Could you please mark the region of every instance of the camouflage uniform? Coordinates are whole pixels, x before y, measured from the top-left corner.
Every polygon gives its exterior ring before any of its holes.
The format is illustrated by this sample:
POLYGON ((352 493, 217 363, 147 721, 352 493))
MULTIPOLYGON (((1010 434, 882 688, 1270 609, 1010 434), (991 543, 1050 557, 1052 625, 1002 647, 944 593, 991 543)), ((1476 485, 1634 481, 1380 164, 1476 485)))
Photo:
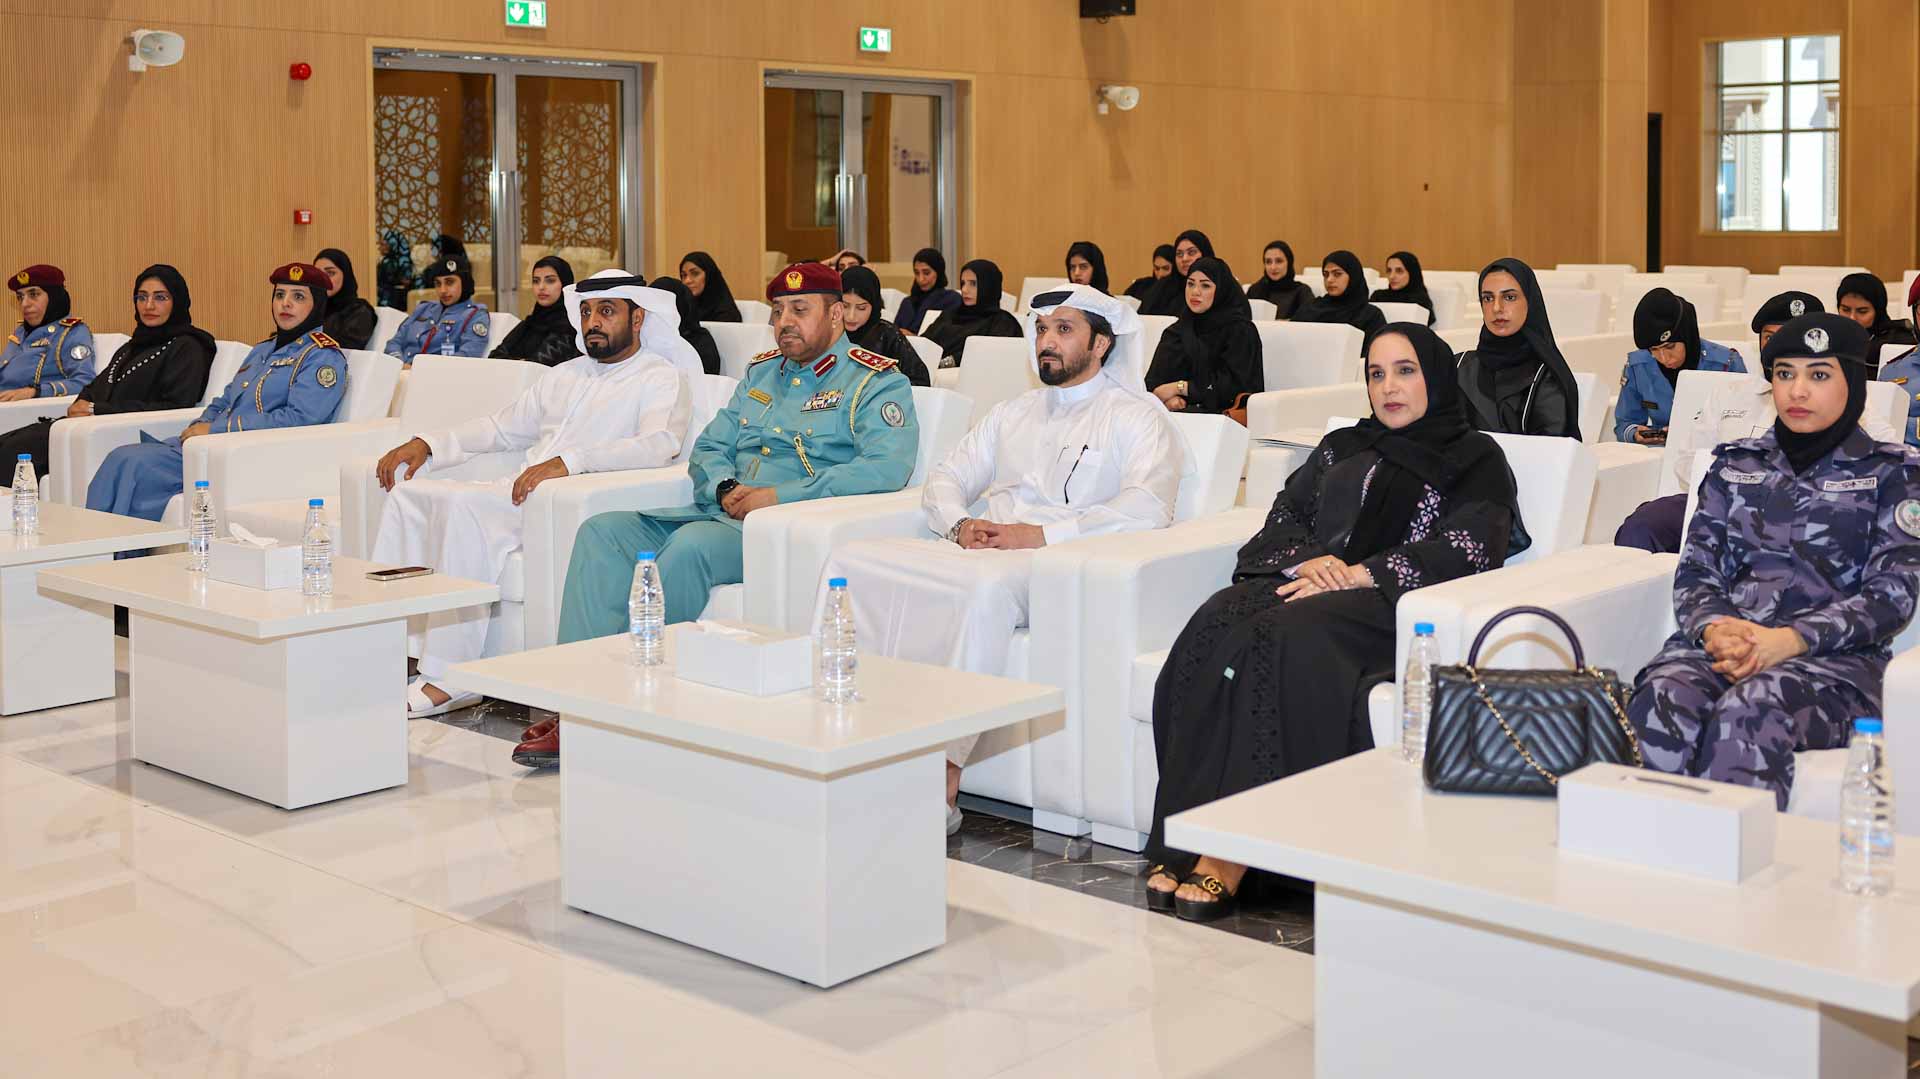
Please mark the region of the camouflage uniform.
POLYGON ((1855 431, 1827 458, 1796 477, 1772 433, 1724 444, 1704 482, 1675 577, 1674 600, 1679 628, 1639 676, 1629 709, 1650 768, 1771 789, 1783 811, 1793 782, 1795 751, 1845 746, 1854 717, 1878 714, 1890 642, 1914 613, 1920 556, 1920 483, 1914 472, 1920 452, 1855 431), (1735 684, 1716 672, 1700 641, 1709 623, 1732 616, 1770 627, 1792 626, 1809 645, 1806 653, 1735 684))

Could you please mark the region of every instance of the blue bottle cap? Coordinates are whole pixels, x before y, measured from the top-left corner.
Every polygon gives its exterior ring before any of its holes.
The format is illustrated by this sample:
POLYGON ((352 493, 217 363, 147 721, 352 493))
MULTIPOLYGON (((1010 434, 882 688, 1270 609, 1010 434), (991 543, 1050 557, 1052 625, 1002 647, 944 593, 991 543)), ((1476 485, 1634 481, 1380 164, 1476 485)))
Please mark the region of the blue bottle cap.
POLYGON ((205 480, 196 480, 193 486, 197 489, 209 488, 209 481, 205 480))
POLYGON ((17 456, 17 461, 26 462, 32 459, 31 454, 26 453, 22 453, 17 456))
POLYGON ((1883 730, 1883 724, 1882 719, 1874 717, 1864 717, 1855 719, 1854 726, 1856 733, 1869 734, 1880 734, 1883 730))
POLYGON ((1417 622, 1414 628, 1416 635, 1429 636, 1433 635, 1435 631, 1434 625, 1429 622, 1417 622))
POLYGON ((308 503, 310 508, 316 508, 324 506, 324 500, 320 498, 311 498, 308 503))
POLYGON ((836 577, 829 579, 828 584, 830 588, 843 588, 847 586, 847 579, 843 577, 836 577))
POLYGON ((656 552, 649 550, 644 550, 637 553, 636 562, 654 561, 656 557, 656 552))

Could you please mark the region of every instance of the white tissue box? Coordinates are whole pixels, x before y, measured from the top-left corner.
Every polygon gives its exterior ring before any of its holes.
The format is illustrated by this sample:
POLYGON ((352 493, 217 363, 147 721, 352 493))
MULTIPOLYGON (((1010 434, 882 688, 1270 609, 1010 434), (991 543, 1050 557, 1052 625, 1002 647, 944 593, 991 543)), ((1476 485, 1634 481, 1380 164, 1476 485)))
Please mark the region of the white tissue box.
POLYGON ((737 622, 716 620, 682 624, 674 627, 673 651, 676 677, 714 687, 757 696, 781 694, 810 687, 812 680, 812 640, 808 637, 737 622))
POLYGON ((1560 850, 1737 884, 1773 864, 1776 828, 1775 796, 1768 790, 1667 774, 1612 764, 1592 764, 1560 779, 1557 791, 1560 850))
POLYGON ((213 580, 263 590, 273 590, 296 587, 300 582, 302 563, 302 548, 298 545, 279 545, 264 547, 231 539, 216 539, 210 544, 208 575, 213 580))

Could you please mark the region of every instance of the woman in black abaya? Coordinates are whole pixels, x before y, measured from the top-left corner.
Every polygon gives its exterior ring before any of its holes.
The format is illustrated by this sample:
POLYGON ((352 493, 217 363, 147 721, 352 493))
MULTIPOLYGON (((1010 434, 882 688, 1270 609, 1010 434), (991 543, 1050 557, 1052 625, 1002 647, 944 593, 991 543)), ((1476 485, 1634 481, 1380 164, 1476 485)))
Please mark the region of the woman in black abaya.
POLYGON ((1232 584, 1207 600, 1182 629, 1155 686, 1153 717, 1159 780, 1149 844, 1149 908, 1210 922, 1232 912, 1245 867, 1167 848, 1163 826, 1170 815, 1363 751, 1373 745, 1365 705, 1371 687, 1390 678, 1395 649, 1394 604, 1407 591, 1498 567, 1529 544, 1519 518, 1514 481, 1499 446, 1469 425, 1461 407, 1451 351, 1427 326, 1394 322, 1370 340, 1365 372, 1373 416, 1353 427, 1329 433, 1277 497, 1263 528, 1239 551, 1232 584))
POLYGON ((1579 396, 1574 377, 1555 341, 1544 300, 1531 267, 1516 258, 1502 258, 1484 268, 1479 279, 1479 300, 1484 321, 1476 348, 1459 356, 1458 375, 1468 420, 1483 431, 1582 438, 1578 422, 1579 396))
POLYGON ((1171 411, 1220 414, 1234 407, 1242 396, 1264 390, 1263 349, 1251 316, 1250 304, 1226 263, 1218 259, 1201 258, 1188 269, 1187 302, 1193 317, 1176 322, 1164 333, 1148 371, 1145 385, 1171 411))
POLYGON ((740 323, 742 319, 736 300, 724 275, 711 255, 703 251, 692 251, 685 255, 679 264, 678 278, 695 299, 695 314, 702 323, 740 323))
POLYGON ((841 272, 845 318, 845 334, 855 346, 895 360, 899 371, 915 386, 930 386, 929 374, 922 359, 898 328, 882 317, 884 306, 880 282, 874 271, 864 266, 855 266, 841 272))
POLYGON ((1294 255, 1290 244, 1280 239, 1268 243, 1262 254, 1263 272, 1261 279, 1253 284, 1247 293, 1249 300, 1263 300, 1275 304, 1277 320, 1289 320, 1315 297, 1309 286, 1297 280, 1294 255))
POLYGON ((1152 273, 1135 279, 1125 290, 1124 295, 1143 302, 1158 282, 1173 273, 1175 254, 1173 244, 1161 244, 1155 248, 1152 257, 1152 273))
POLYGON ((1098 246, 1090 241, 1077 241, 1069 246, 1065 260, 1069 283, 1087 285, 1101 292, 1110 294, 1108 273, 1103 252, 1098 246))
POLYGON ((1141 315, 1166 315, 1184 319, 1191 314, 1185 302, 1186 276, 1193 263, 1202 258, 1216 257, 1213 246, 1206 234, 1193 228, 1180 233, 1174 244, 1174 272, 1156 281, 1146 297, 1142 299, 1139 311, 1141 315))
POLYGON ((1357 256, 1351 251, 1340 250, 1332 253, 1323 260, 1323 278, 1326 294, 1309 302, 1293 315, 1292 321, 1306 323, 1339 323, 1353 326, 1370 335, 1385 324, 1384 315, 1369 302, 1363 269, 1357 256))
POLYGON ((966 341, 974 336, 1023 337, 1022 325, 1016 317, 1002 308, 1003 276, 996 264, 986 259, 976 259, 963 265, 960 272, 962 305, 945 312, 923 331, 923 335, 940 346, 943 353, 943 366, 957 366, 962 360, 966 341))
POLYGON ((1424 281, 1423 271, 1417 257, 1409 251, 1396 251, 1386 259, 1387 286, 1373 292, 1371 299, 1376 302, 1416 304, 1427 309, 1427 325, 1432 326, 1435 318, 1433 302, 1424 281))

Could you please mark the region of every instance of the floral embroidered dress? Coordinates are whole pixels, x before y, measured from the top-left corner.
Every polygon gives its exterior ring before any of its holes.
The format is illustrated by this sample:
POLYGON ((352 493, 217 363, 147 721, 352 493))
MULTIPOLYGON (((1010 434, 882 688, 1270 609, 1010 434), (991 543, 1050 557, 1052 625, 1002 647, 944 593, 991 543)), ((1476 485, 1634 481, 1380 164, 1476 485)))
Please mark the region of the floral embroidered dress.
POLYGON ((1349 543, 1384 458, 1372 448, 1339 457, 1329 437, 1289 479, 1259 532, 1239 552, 1232 583, 1202 604, 1176 640, 1155 688, 1153 718, 1160 778, 1147 857, 1154 862, 1190 866, 1193 857, 1165 848, 1162 833, 1167 816, 1373 747, 1364 701, 1374 685, 1391 678, 1395 646, 1394 604, 1407 591, 1497 567, 1530 544, 1519 519, 1511 474, 1501 453, 1483 454, 1443 492, 1429 485, 1420 492, 1409 517, 1391 533, 1400 539, 1361 560, 1377 586, 1324 593, 1289 602, 1274 595, 1302 562, 1328 554, 1350 562, 1349 543))

